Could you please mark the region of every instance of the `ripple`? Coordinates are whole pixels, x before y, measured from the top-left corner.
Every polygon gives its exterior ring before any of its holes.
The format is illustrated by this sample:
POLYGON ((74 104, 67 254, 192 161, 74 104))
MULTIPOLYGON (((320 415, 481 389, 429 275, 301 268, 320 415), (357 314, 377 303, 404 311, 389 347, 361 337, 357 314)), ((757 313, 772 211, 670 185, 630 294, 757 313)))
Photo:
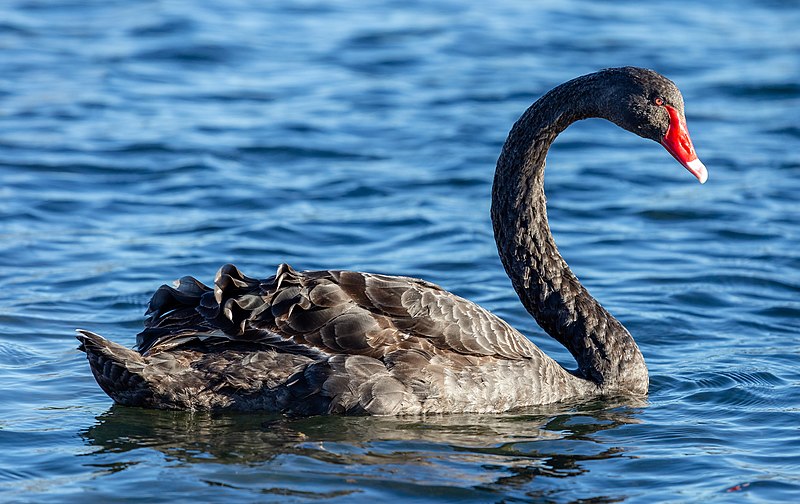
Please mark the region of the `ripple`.
POLYGON ((28 348, 24 346, 12 343, 0 342, 0 368, 5 369, 25 369, 31 367, 41 356, 33 352, 28 348))
POLYGON ((227 64, 234 58, 236 54, 242 52, 242 48, 227 46, 207 44, 196 44, 179 47, 172 46, 150 50, 140 52, 134 55, 134 59, 146 61, 158 61, 183 63, 204 64, 212 63, 221 64, 227 64))
POLYGON ((145 25, 131 28, 128 32, 133 36, 147 38, 155 36, 183 34, 192 32, 197 25, 190 20, 185 18, 179 18, 175 19, 164 19, 155 21, 145 25))
POLYGON ((381 157, 364 154, 306 147, 300 147, 284 145, 271 146, 261 145, 241 147, 238 150, 243 153, 252 154, 263 154, 272 156, 294 158, 320 158, 325 159, 330 158, 337 159, 370 160, 381 160, 381 157))
POLYGON ((731 86, 719 86, 719 91, 733 97, 741 97, 776 100, 782 100, 800 97, 800 84, 787 82, 782 82, 778 83, 765 83, 731 86))
POLYGON ((27 28, 19 23, 5 21, 0 23, 0 34, 5 35, 13 35, 25 37, 30 37, 35 36, 36 32, 27 28))

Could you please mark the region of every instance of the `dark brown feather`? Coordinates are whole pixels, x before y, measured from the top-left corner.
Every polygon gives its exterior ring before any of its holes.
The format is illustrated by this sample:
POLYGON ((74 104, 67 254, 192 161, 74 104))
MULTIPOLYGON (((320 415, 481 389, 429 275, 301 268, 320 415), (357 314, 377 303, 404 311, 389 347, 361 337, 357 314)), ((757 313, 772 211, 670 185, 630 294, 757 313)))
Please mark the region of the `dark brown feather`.
POLYGON ((665 126, 663 114, 646 104, 649 96, 663 96, 682 110, 682 100, 675 85, 653 71, 625 67, 589 74, 556 87, 531 106, 513 127, 498 159, 492 198, 492 220, 500 257, 522 302, 545 331, 572 352, 579 369, 570 374, 515 329, 486 310, 431 283, 412 278, 335 270, 299 272, 282 263, 273 276, 262 280, 247 277, 231 264, 218 271, 212 289, 190 276, 157 290, 149 303, 144 329, 137 337, 137 351, 126 349, 85 330, 78 336, 99 385, 118 403, 161 408, 267 410, 299 415, 336 413, 407 414, 430 412, 490 412, 607 393, 646 394, 649 380, 641 352, 626 329, 587 292, 560 256, 549 229, 543 185, 546 153, 555 137, 572 122, 589 117, 603 117, 642 136, 657 140, 665 126))

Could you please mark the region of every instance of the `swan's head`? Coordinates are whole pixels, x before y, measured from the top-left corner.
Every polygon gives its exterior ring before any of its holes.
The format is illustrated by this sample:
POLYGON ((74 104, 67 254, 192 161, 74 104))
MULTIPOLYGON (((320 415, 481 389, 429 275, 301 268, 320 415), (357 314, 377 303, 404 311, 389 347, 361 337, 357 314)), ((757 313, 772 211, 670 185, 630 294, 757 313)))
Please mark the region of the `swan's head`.
POLYGON ((707 180, 708 174, 705 166, 697 157, 686 126, 683 97, 677 87, 672 81, 652 70, 632 67, 606 69, 600 73, 611 81, 607 94, 601 98, 601 105, 608 115, 608 119, 620 126, 640 136, 659 142, 680 163, 702 183, 707 180))

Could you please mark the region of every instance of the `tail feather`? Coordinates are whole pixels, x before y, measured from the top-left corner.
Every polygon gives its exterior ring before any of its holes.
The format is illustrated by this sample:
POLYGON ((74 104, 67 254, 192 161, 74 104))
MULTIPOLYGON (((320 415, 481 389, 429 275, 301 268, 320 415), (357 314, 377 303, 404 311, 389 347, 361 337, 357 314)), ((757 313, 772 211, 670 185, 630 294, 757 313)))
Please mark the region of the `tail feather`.
POLYGON ((152 392, 143 374, 145 363, 144 358, 137 352, 110 341, 95 333, 89 331, 78 329, 77 338, 81 343, 78 349, 86 353, 92 372, 101 388, 113 399, 120 404, 131 405, 145 405, 152 397, 152 392))

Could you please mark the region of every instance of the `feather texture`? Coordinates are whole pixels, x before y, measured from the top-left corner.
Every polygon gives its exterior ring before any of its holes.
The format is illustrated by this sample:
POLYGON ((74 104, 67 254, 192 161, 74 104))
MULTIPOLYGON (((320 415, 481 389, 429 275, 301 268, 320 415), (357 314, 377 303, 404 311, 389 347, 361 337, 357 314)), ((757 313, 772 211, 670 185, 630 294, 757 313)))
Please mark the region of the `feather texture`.
POLYGON ((549 229, 543 185, 546 152, 557 135, 574 121, 589 117, 603 117, 639 135, 658 140, 670 123, 666 115, 651 103, 651 96, 661 96, 683 114, 683 101, 674 83, 654 72, 636 68, 607 69, 563 83, 533 104, 512 128, 498 161, 492 196, 492 220, 500 256, 520 300, 544 330, 569 350, 578 363, 577 371, 567 371, 506 322, 473 303, 428 282, 412 278, 335 270, 299 272, 282 263, 272 277, 261 280, 245 276, 233 264, 221 267, 211 288, 188 276, 157 290, 149 303, 144 329, 137 337, 137 348, 132 351, 85 330, 78 337, 99 385, 118 403, 158 408, 263 410, 298 415, 349 413, 381 415, 458 412, 493 412, 602 394, 646 394, 648 387, 647 370, 639 348, 623 325, 590 296, 560 256, 549 229))
MULTIPOLYGON (((188 276, 169 286, 162 286, 151 299, 144 330, 137 336, 137 351, 124 349, 92 333, 82 332, 80 338, 91 356, 98 354, 93 349, 114 346, 118 362, 109 351, 112 364, 94 368, 100 384, 113 382, 117 375, 102 370, 138 368, 141 379, 149 385, 132 395, 124 386, 119 392, 110 386, 102 387, 119 403, 183 409, 229 409, 282 411, 295 414, 362 413, 385 415, 443 411, 486 411, 474 388, 488 388, 485 397, 506 402, 501 409, 553 401, 516 382, 509 393, 496 395, 503 370, 528 369, 534 361, 558 367, 522 334, 488 311, 433 284, 417 279, 344 271, 299 272, 282 263, 274 276, 261 281, 245 276, 233 264, 221 267, 211 288, 188 276), (460 374, 452 371, 458 365, 464 369, 460 374)), ((564 382, 580 382, 562 370, 564 382)))

